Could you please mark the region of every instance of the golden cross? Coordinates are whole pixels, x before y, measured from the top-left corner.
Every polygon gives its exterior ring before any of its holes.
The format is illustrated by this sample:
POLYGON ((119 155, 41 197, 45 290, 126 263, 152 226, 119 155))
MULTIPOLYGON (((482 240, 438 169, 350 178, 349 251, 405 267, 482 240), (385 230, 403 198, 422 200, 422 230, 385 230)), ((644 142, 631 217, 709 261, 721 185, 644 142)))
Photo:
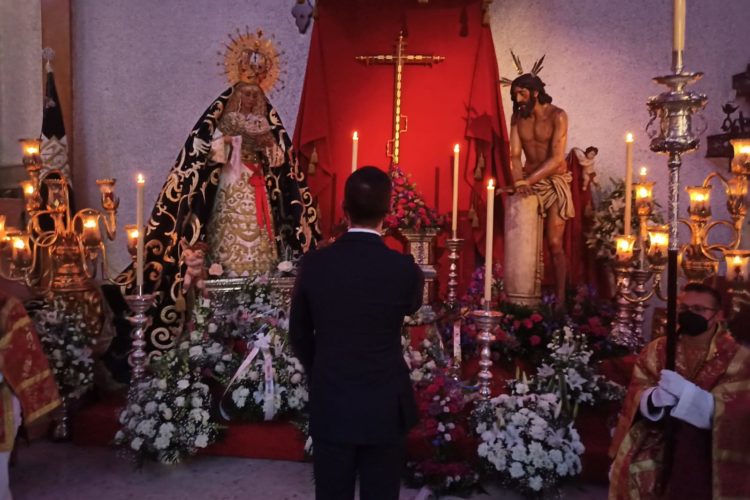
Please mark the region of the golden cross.
POLYGON ((400 31, 396 47, 396 53, 370 56, 355 56, 356 60, 367 65, 376 64, 390 64, 395 65, 395 81, 393 123, 393 136, 386 145, 386 155, 392 158, 393 165, 399 164, 400 134, 407 131, 407 117, 401 114, 401 99, 403 66, 408 64, 432 66, 445 60, 445 56, 425 55, 410 55, 405 54, 406 43, 403 31, 400 31), (402 119, 404 120, 402 128, 402 119))

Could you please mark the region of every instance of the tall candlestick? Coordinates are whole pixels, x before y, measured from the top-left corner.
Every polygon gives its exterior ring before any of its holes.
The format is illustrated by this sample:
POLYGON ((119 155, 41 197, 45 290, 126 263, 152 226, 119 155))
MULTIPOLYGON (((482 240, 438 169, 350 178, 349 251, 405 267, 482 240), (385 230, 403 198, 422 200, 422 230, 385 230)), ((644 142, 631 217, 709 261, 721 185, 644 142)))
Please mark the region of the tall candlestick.
POLYGON ((458 144, 456 144, 453 149, 454 154, 453 163, 453 187, 452 210, 452 238, 457 239, 458 204, 458 195, 459 163, 459 156, 460 148, 458 144))
POLYGON ((632 187, 633 167, 632 163, 633 157, 633 142, 634 138, 632 133, 628 133, 626 136, 626 164, 625 187, 625 203, 624 226, 624 235, 631 235, 631 217, 632 195, 632 187))
POLYGON ((358 132, 354 131, 352 139, 352 160, 351 164, 352 168, 352 172, 356 171, 358 159, 357 160, 358 152, 358 140, 359 142, 358 132))
POLYGON ((686 14, 686 0, 674 0, 673 7, 673 52, 682 52, 684 49, 686 14))
POLYGON ((138 174, 137 181, 136 224, 138 235, 136 262, 136 284, 140 293, 141 288, 143 285, 144 261, 144 232, 143 215, 144 193, 145 180, 142 174, 138 174))
POLYGON ((491 294, 493 275, 493 243, 494 221, 494 194, 495 190, 494 179, 490 179, 487 186, 487 204, 486 227, 485 262, 484 291, 484 300, 485 308, 489 308, 491 301, 491 294))

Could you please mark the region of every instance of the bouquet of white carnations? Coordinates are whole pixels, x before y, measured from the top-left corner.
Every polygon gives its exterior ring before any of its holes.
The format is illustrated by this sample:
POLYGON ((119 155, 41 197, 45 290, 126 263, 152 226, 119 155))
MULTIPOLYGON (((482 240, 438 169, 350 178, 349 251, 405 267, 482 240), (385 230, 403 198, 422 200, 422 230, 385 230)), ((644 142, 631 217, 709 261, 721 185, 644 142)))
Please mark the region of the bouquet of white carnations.
POLYGON ((525 495, 542 498, 555 493, 563 479, 577 475, 581 470, 580 457, 585 450, 572 423, 560 416, 561 402, 555 394, 539 394, 529 393, 529 387, 522 383, 515 383, 511 395, 501 395, 477 406, 474 412, 475 429, 480 441, 477 452, 483 467, 500 480, 504 485, 525 495))
POLYGON ((75 398, 82 396, 93 386, 93 373, 92 340, 86 331, 86 324, 81 310, 70 312, 58 298, 44 303, 43 308, 34 312, 32 317, 44 351, 47 357, 62 397, 75 398))

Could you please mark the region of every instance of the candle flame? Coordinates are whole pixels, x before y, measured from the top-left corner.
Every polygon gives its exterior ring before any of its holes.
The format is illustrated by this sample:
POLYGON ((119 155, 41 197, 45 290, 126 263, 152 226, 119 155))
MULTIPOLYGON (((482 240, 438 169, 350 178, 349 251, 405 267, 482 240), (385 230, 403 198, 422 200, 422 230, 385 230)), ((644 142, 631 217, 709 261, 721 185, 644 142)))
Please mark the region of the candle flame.
POLYGON ((738 266, 741 265, 742 261, 743 260, 739 257, 741 256, 734 256, 732 261, 734 265, 738 266))
POLYGON ((739 153, 742 154, 750 154, 750 145, 746 145, 748 146, 741 146, 739 149, 739 153))
POLYGON ((17 237, 13 237, 13 246, 17 249, 21 250, 25 248, 26 245, 22 238, 17 237))
POLYGON ((25 194, 30 195, 34 193, 34 188, 33 184, 29 183, 25 183, 23 187, 25 194))
POLYGON ((129 238, 133 239, 137 239, 139 237, 139 233, 138 229, 132 229, 128 231, 128 234, 129 238))
POLYGON ((357 141, 359 138, 358 133, 356 130, 353 134, 353 140, 357 141))
POLYGON ((143 184, 145 183, 145 179, 143 175, 140 172, 137 176, 137 183, 139 184, 143 184))
POLYGON ((702 202, 706 201, 707 196, 702 193, 694 193, 691 197, 694 201, 698 202, 702 202))
POLYGON ((626 141, 627 143, 631 143, 634 141, 634 137, 632 133, 628 132, 626 135, 626 141))
POLYGON ((640 176, 645 177, 647 174, 647 167, 643 166, 640 169, 640 176))
POLYGON ((459 144, 455 144, 453 149, 454 153, 459 153, 460 151, 460 149, 459 144))
POLYGON ((492 178, 488 180, 487 188, 488 190, 496 188, 495 187, 495 182, 493 178, 492 178))
POLYGON ((640 187, 638 190, 637 194, 638 198, 644 199, 649 197, 650 193, 648 189, 644 187, 640 187))
POLYGON ((86 219, 83 224, 85 228, 94 228, 97 226, 96 222, 96 218, 91 217, 86 219))
POLYGON ((39 153, 39 147, 30 145, 25 147, 25 154, 28 156, 38 155, 39 153))

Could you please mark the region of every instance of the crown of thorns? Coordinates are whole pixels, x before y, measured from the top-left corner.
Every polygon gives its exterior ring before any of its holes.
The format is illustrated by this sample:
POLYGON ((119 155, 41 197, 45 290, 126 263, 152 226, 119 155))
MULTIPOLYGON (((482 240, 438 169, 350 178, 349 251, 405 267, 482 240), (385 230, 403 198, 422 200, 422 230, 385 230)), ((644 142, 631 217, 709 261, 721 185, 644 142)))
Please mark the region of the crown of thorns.
MULTIPOLYGON (((524 74, 523 67, 520 59, 511 49, 510 53, 511 53, 513 63, 519 76, 524 74)), ((536 61, 533 66, 530 72, 533 76, 537 76, 539 72, 543 69, 543 63, 546 55, 544 55, 536 61)), ((506 77, 502 77, 499 82, 504 86, 509 86, 512 84, 513 80, 506 77)))

